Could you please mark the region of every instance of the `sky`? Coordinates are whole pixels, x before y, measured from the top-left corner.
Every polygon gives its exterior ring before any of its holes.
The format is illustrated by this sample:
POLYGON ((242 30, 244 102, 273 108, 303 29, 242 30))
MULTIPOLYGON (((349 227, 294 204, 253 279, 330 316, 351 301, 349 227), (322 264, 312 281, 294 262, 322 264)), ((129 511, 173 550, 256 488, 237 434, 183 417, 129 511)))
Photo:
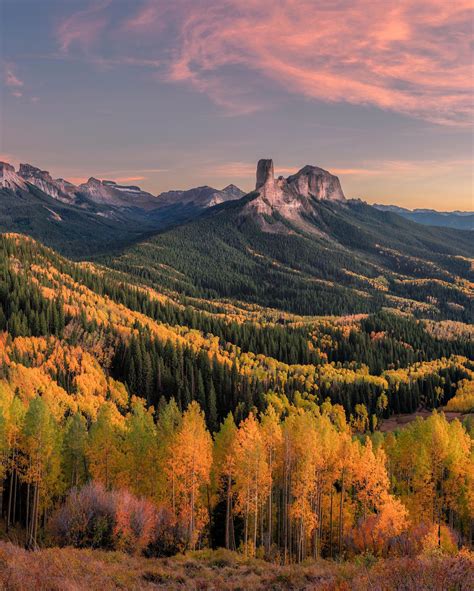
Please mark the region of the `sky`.
POLYGON ((136 184, 153 193, 208 184, 220 188, 232 182, 247 191, 254 187, 256 163, 259 158, 274 158, 276 174, 287 176, 308 163, 319 166, 339 175, 346 197, 413 208, 473 210, 474 15, 473 0, 198 0, 0 0, 0 159, 11 163, 28 162, 77 183, 91 176, 136 184))

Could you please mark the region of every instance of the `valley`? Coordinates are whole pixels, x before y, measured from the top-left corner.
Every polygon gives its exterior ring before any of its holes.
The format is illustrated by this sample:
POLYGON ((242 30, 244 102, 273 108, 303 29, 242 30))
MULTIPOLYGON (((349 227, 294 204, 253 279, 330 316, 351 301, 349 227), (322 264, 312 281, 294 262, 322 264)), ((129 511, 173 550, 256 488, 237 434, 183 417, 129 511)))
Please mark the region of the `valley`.
MULTIPOLYGON (((112 183, 90 181, 91 193, 54 193, 46 176, 22 167, 29 181, 9 170, 4 175, 3 198, 16 200, 12 218, 5 208, 0 222, 16 230, 0 235, 0 431, 3 537, 33 549, 45 588, 52 585, 50 560, 56 563, 58 580, 75 582, 91 552, 96 566, 86 574, 90 585, 113 589, 119 580, 127 588, 177 588, 191 584, 214 585, 226 568, 230 571, 221 588, 286 588, 325 580, 328 589, 359 588, 376 579, 381 589, 391 569, 411 568, 419 585, 450 560, 463 572, 473 560, 470 554, 447 557, 472 543, 471 513, 474 356, 472 313, 472 244, 468 232, 423 226, 355 200, 346 200, 337 177, 318 167, 306 166, 291 177, 274 179, 271 160, 258 163, 256 190, 244 196, 235 188, 197 191, 202 204, 196 209, 195 196, 179 192, 163 197, 163 208, 154 208, 155 197, 140 193, 141 206, 135 210, 112 183), (28 226, 17 228, 21 206, 28 212, 28 226), (76 568, 66 575, 63 564, 72 559, 76 568), (268 571, 268 561, 279 564, 277 573, 268 571), (438 563, 433 556, 438 547, 444 555, 438 563), (289 567, 313 560, 307 569, 289 567)), ((10 577, 26 577, 18 566, 24 551, 2 542, 0 556, 10 577)))

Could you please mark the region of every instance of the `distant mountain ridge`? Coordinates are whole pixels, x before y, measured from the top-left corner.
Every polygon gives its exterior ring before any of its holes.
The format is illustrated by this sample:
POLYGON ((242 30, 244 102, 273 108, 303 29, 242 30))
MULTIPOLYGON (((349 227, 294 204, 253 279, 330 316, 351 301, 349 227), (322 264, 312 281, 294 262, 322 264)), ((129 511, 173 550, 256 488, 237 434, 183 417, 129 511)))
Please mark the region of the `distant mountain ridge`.
POLYGON ((375 204, 373 206, 382 211, 390 211, 421 224, 454 228, 464 230, 474 230, 474 212, 454 211, 444 212, 423 208, 414 209, 412 210, 394 205, 375 204))
POLYGON ((87 182, 77 185, 60 178, 54 179, 49 172, 29 164, 21 163, 17 172, 10 163, 0 162, 0 231, 13 231, 26 233, 50 246, 54 247, 71 256, 87 256, 115 248, 134 241, 152 232, 182 223, 200 215, 209 208, 226 201, 241 198, 245 193, 233 184, 221 190, 206 186, 182 191, 171 191, 155 196, 134 185, 123 185, 111 180, 99 180, 91 176, 87 182))
POLYGON ((54 199, 83 207, 92 204, 121 208, 134 208, 148 211, 179 204, 183 206, 192 204, 195 209, 203 209, 229 200, 241 198, 245 193, 236 186, 231 184, 221 190, 206 186, 185 190, 166 191, 156 196, 135 185, 123 185, 111 180, 101 180, 91 176, 87 182, 77 185, 61 178, 54 179, 49 172, 36 167, 30 164, 21 163, 17 173, 11 164, 0 162, 0 187, 13 189, 18 188, 26 189, 25 182, 33 185, 54 199))

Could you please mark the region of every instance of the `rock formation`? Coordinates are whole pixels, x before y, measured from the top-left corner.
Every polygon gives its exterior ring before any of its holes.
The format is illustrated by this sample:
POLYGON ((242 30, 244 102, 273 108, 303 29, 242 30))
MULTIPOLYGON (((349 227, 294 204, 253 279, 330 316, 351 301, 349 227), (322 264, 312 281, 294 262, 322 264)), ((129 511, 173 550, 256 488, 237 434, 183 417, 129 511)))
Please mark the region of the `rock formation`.
POLYGON ((262 228, 267 231, 288 233, 288 227, 282 222, 282 218, 302 229, 314 232, 314 228, 308 223, 308 219, 318 215, 316 202, 329 201, 344 202, 345 198, 338 178, 327 171, 318 167, 309 165, 305 166, 295 174, 285 179, 284 177, 274 178, 274 168, 272 159, 263 159, 258 162, 256 177, 256 191, 259 195, 247 204, 247 212, 257 216, 262 228), (273 223, 268 222, 270 217, 274 218, 273 223))
POLYGON ((63 202, 72 203, 75 201, 75 192, 78 190, 76 186, 62 179, 54 180, 48 171, 42 170, 29 164, 22 164, 20 165, 18 174, 27 182, 35 186, 48 195, 63 202))
POLYGON ((137 208, 145 210, 150 210, 156 208, 158 204, 158 199, 153 195, 135 186, 120 185, 113 181, 107 180, 99 180, 91 176, 87 182, 78 186, 78 193, 86 197, 91 201, 97 204, 122 208, 137 208))
POLYGON ((245 193, 236 186, 231 184, 221 190, 215 189, 209 186, 204 186, 182 191, 170 191, 162 193, 158 197, 158 202, 160 206, 170 206, 178 204, 185 206, 192 205, 199 209, 204 209, 228 201, 239 199, 243 197, 245 193))
POLYGON ((275 180, 274 177, 274 168, 272 159, 263 159, 258 162, 256 177, 256 190, 264 194, 265 197, 275 198, 279 201, 285 200, 285 197, 290 198, 313 198, 319 200, 330 200, 343 201, 345 198, 338 178, 327 171, 318 167, 309 165, 305 166, 295 174, 285 179, 281 177, 275 180))
POLYGON ((0 162, 0 187, 3 188, 9 189, 14 191, 18 189, 26 189, 26 184, 24 180, 16 173, 14 167, 8 163, 0 162))

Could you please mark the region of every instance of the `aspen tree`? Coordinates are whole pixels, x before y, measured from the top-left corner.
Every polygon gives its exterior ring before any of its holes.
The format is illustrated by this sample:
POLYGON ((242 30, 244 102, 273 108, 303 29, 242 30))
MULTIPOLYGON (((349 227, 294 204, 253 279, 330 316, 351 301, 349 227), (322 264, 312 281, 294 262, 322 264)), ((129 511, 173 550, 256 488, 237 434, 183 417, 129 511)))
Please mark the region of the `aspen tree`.
POLYGON ((237 430, 232 414, 230 412, 222 424, 220 430, 216 433, 214 442, 213 465, 213 476, 215 488, 223 490, 226 503, 225 538, 225 548, 234 550, 236 549, 234 528, 233 510, 234 500, 233 483, 235 475, 235 446, 237 430))
POLYGON ((127 415, 124 428, 122 479, 123 485, 138 495, 150 497, 155 496, 157 480, 157 449, 156 428, 153 417, 154 412, 153 408, 146 409, 144 399, 132 398, 132 411, 127 415))
POLYGON ((115 482, 120 471, 120 467, 123 461, 123 430, 115 408, 111 403, 107 402, 101 406, 97 416, 97 420, 91 426, 87 451, 87 456, 89 464, 89 469, 92 477, 102 483, 108 491, 110 490, 115 482))
POLYGON ((32 549, 37 547, 37 541, 40 511, 46 507, 47 502, 51 499, 60 478, 60 450, 59 429, 52 416, 44 400, 40 397, 35 397, 31 401, 25 415, 24 426, 22 432, 22 451, 24 455, 23 476, 24 480, 33 486, 33 493, 31 515, 29 526, 29 545, 32 549))
POLYGON ((257 544, 258 522, 259 512, 268 498, 271 488, 271 476, 267 461, 267 456, 260 426, 252 412, 247 419, 241 422, 237 433, 235 450, 236 462, 236 487, 238 500, 237 509, 244 517, 245 528, 244 537, 244 547, 246 555, 255 551, 257 544), (252 548, 249 553, 250 536, 252 536, 252 548))
POLYGON ((210 481, 210 475, 212 460, 212 439, 206 427, 204 416, 197 402, 193 401, 184 413, 181 425, 175 440, 176 445, 173 451, 173 459, 176 478, 176 515, 187 524, 188 534, 188 546, 193 550, 208 519, 207 504, 207 494, 210 481))

